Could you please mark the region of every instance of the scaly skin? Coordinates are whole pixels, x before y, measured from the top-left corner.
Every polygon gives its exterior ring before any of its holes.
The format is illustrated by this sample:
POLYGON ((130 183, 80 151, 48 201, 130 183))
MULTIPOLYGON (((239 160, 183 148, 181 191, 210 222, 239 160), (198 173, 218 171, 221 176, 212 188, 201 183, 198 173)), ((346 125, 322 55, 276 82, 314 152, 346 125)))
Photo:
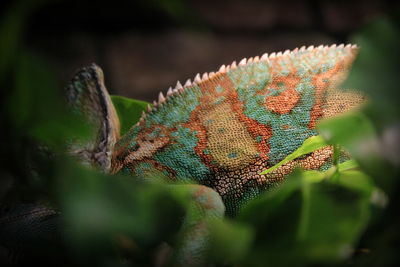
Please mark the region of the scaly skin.
POLYGON ((358 93, 341 91, 337 87, 346 76, 357 51, 356 46, 335 46, 323 47, 296 50, 242 61, 237 67, 235 62, 228 67, 223 66, 216 74, 205 74, 201 80, 198 75, 192 84, 190 80, 182 89, 178 81, 177 88, 168 93, 166 98, 161 94, 158 103, 143 116, 139 123, 134 126, 117 142, 112 155, 112 173, 119 172, 141 176, 157 173, 164 175, 174 181, 192 181, 212 188, 220 194, 226 207, 228 216, 236 214, 242 203, 257 196, 261 192, 280 181, 298 164, 307 169, 327 168, 333 151, 329 147, 316 151, 307 157, 287 164, 268 175, 260 175, 259 173, 279 162, 299 147, 308 138, 317 134, 315 126, 319 119, 335 115, 358 105, 363 99, 358 93))

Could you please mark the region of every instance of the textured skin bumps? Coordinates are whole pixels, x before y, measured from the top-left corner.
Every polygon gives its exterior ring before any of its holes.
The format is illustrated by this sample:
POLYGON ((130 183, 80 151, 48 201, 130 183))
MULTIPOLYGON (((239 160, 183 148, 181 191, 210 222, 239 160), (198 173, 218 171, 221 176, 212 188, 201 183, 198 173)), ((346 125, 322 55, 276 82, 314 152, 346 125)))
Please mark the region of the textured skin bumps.
POLYGON ((358 105, 364 100, 358 93, 338 90, 338 85, 345 78, 358 49, 349 45, 302 49, 283 54, 248 60, 246 64, 233 65, 216 73, 209 78, 193 83, 167 97, 146 114, 144 118, 116 143, 112 159, 112 173, 123 172, 141 176, 152 173, 156 170, 172 180, 190 181, 211 187, 221 195, 229 215, 235 215, 241 203, 256 196, 262 191, 279 181, 297 165, 310 169, 319 169, 331 159, 332 150, 327 148, 314 152, 307 157, 287 163, 268 175, 259 175, 263 170, 276 164, 299 147, 308 138, 317 134, 315 126, 319 119, 336 115, 358 105))

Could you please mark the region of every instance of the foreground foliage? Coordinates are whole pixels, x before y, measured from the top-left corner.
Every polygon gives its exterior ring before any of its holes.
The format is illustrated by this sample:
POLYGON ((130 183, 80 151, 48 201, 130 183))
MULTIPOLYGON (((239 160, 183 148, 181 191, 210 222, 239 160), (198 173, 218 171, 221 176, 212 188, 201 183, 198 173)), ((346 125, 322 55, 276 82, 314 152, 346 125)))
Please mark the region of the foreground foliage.
MULTIPOLYGON (((400 160, 399 150, 400 128, 396 69, 398 62, 399 32, 398 21, 382 18, 369 26, 353 40, 362 47, 345 87, 363 89, 369 96, 368 104, 360 111, 322 122, 318 125, 321 135, 307 140, 305 144, 282 162, 266 171, 271 171, 287 161, 311 152, 325 145, 332 145, 338 150, 344 147, 354 159, 339 164, 337 160, 332 168, 325 171, 295 171, 278 187, 265 193, 245 206, 236 218, 208 221, 212 226, 209 260, 223 265, 252 266, 280 265, 362 265, 366 264, 380 266, 399 262, 395 244, 400 238, 397 226, 400 222, 398 212, 399 196, 398 179, 400 160)), ((63 153, 65 141, 71 138, 86 138, 88 132, 83 123, 63 109, 62 92, 57 91, 52 73, 39 59, 24 51, 20 44, 23 18, 29 9, 20 7, 3 20, 0 31, 2 57, 0 64, 0 84, 2 91, 1 123, 2 129, 0 197, 3 204, 34 203, 49 203, 63 211, 59 239, 53 241, 63 248, 55 251, 52 242, 38 242, 34 247, 48 258, 51 250, 54 257, 66 259, 65 264, 87 264, 125 266, 147 266, 154 263, 154 256, 162 254, 164 243, 179 244, 181 219, 184 215, 199 216, 183 186, 173 189, 159 181, 153 184, 144 183, 138 179, 123 176, 113 177, 80 167, 63 153)), ((138 120, 147 103, 115 96, 113 100, 120 118, 123 134, 138 120)))

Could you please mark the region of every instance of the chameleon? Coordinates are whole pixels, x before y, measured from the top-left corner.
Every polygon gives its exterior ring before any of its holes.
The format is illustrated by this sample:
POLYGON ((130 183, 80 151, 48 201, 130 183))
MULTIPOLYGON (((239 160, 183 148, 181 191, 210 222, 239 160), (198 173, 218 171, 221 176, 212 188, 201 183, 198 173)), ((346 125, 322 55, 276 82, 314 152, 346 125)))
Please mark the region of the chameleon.
MULTIPOLYGON (((340 89, 340 85, 346 77, 357 54, 357 45, 342 45, 300 47, 290 51, 266 54, 223 65, 217 71, 196 75, 193 80, 188 79, 183 85, 178 81, 174 88, 170 87, 164 95, 161 91, 157 100, 144 111, 139 121, 125 134, 121 137, 118 116, 106 88, 102 70, 95 64, 81 69, 75 75, 66 89, 67 97, 71 109, 85 115, 96 131, 95 137, 87 143, 71 144, 70 151, 82 161, 109 174, 120 174, 148 179, 156 175, 173 182, 183 182, 188 186, 205 217, 235 216, 243 205, 266 190, 277 185, 298 166, 307 169, 328 169, 332 164, 333 149, 328 146, 285 164, 266 175, 259 174, 278 163, 302 145, 307 138, 318 135, 316 125, 320 119, 332 117, 358 107, 365 101, 365 97, 357 91, 340 89)), ((183 225, 186 237, 176 252, 176 258, 179 265, 200 265, 204 262, 203 255, 206 248, 208 231, 204 227, 204 219, 193 221, 186 220, 183 225)))
POLYGON ((298 164, 306 169, 318 169, 326 165, 332 154, 332 148, 323 148, 313 153, 306 158, 287 164, 269 175, 259 175, 262 171, 278 163, 295 150, 308 138, 317 134, 316 125, 318 120, 346 111, 360 104, 364 100, 359 93, 339 91, 337 87, 346 76, 357 50, 355 46, 334 45, 330 47, 324 46, 303 48, 241 60, 238 64, 224 65, 215 73, 197 74, 193 81, 188 80, 183 87, 179 81, 174 89, 169 88, 165 97, 161 92, 158 99, 129 131, 115 143, 111 159, 111 173, 123 173, 141 176, 156 171, 172 180, 190 180, 213 189, 222 197, 228 215, 235 215, 242 204, 280 181, 298 164))

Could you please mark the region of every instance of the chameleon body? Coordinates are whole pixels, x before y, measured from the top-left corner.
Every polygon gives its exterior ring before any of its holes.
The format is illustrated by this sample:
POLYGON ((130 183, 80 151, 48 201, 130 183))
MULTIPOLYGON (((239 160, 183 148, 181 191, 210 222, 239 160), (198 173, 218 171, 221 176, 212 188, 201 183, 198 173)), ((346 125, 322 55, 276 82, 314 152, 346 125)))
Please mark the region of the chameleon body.
MULTIPOLYGON (((119 121, 104 84, 102 70, 95 65, 84 68, 77 72, 67 90, 67 97, 71 108, 87 117, 96 132, 93 138, 86 144, 77 143, 70 146, 70 152, 78 156, 80 160, 111 174, 123 173, 137 177, 149 178, 160 175, 171 181, 181 181, 187 186, 201 216, 184 218, 182 229, 183 237, 181 243, 174 246, 175 262, 181 266, 204 265, 209 231, 205 220, 210 217, 234 216, 244 203, 280 181, 298 165, 306 169, 325 169, 331 165, 332 148, 325 147, 298 159, 288 162, 267 175, 259 175, 263 171, 279 162, 299 147, 308 138, 317 134, 316 123, 322 118, 335 116, 361 104, 365 98, 357 92, 340 90, 340 84, 346 76, 357 53, 357 46, 332 45, 297 49, 243 60, 221 67, 218 71, 195 76, 193 83, 189 79, 183 87, 179 81, 176 88, 168 90, 166 97, 160 92, 159 98, 125 135, 119 136, 119 121)), ((24 216, 16 216, 15 225, 23 225, 18 220, 24 220, 24 216)), ((40 221, 41 217, 37 216, 36 220, 40 221)))
POLYGON ((259 175, 262 171, 276 164, 298 148, 308 138, 318 133, 315 128, 317 120, 343 112, 359 104, 363 98, 357 93, 339 90, 338 86, 345 77, 358 50, 354 45, 306 48, 242 60, 239 64, 235 62, 228 66, 222 66, 217 73, 197 75, 192 83, 189 79, 183 88, 179 82, 174 90, 169 90, 166 98, 161 93, 158 101, 115 145, 112 158, 112 173, 120 172, 140 176, 157 172, 172 180, 189 181, 210 187, 221 195, 228 215, 236 214, 240 205, 281 180, 297 165, 307 169, 317 169, 329 167, 332 151, 329 147, 318 150, 307 157, 289 163, 267 175, 259 175))

